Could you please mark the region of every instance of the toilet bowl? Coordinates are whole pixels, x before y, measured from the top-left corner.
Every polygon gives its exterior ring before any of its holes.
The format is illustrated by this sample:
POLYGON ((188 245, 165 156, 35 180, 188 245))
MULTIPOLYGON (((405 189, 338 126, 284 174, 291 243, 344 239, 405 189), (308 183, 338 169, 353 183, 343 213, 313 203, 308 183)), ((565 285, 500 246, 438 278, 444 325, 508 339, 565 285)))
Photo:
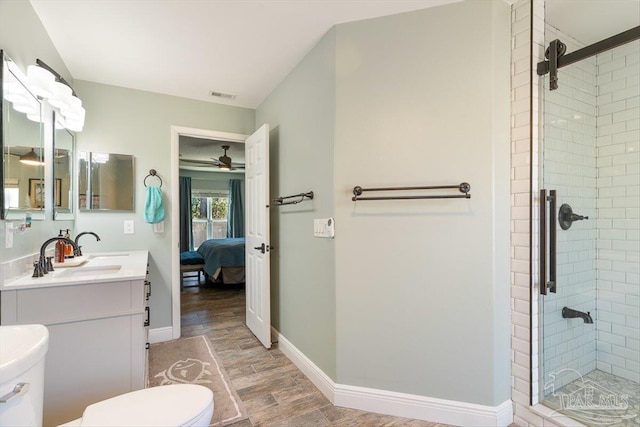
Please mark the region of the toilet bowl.
MULTIPOLYGON (((66 427, 80 426, 106 427, 110 426, 133 427, 141 426, 202 427, 209 426, 214 411, 213 394, 211 390, 203 386, 191 384, 177 384, 148 388, 127 393, 90 405, 85 409, 81 418, 62 425, 66 427)), ((0 326, 0 426, 42 426, 45 356, 48 349, 49 332, 44 325, 16 325, 14 326, 0 326)))
POLYGON ((58 427, 96 427, 119 426, 123 427, 156 426, 204 427, 209 426, 214 411, 213 395, 210 389, 202 386, 191 384, 177 384, 149 388, 136 391, 117 396, 88 406, 83 413, 82 417, 64 424, 58 427))

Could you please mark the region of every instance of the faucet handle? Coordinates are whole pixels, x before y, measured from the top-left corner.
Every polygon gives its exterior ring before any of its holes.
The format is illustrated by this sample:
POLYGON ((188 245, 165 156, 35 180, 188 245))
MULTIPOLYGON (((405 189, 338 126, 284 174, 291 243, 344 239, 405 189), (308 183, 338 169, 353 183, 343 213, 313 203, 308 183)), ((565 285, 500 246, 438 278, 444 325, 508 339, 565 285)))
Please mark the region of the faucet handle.
POLYGON ((49 271, 54 271, 54 269, 52 263, 52 258, 54 257, 48 256, 46 259, 46 270, 49 271))
POLYGON ((39 277, 43 277, 44 273, 43 275, 41 268, 41 265, 39 261, 35 261, 33 265, 34 265, 34 271, 32 277, 36 278, 39 277))

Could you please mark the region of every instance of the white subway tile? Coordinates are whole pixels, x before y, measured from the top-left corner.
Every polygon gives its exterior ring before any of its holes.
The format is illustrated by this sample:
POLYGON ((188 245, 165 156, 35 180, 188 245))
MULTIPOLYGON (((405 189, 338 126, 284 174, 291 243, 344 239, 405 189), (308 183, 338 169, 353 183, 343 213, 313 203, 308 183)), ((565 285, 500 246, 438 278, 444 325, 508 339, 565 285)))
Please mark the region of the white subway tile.
POLYGON ((626 101, 626 108, 633 108, 634 101, 633 100, 638 98, 640 90, 639 86, 636 84, 632 84, 621 89, 601 95, 602 97, 602 102, 597 105, 602 105, 622 100, 626 101), (609 96, 609 98, 605 97, 609 96))
POLYGON ((639 372, 637 368, 637 366, 634 366, 635 369, 627 369, 615 366, 612 366, 612 371, 610 372, 614 375, 627 379, 631 381, 637 381, 638 379, 639 372))
POLYGON ((629 284, 638 285, 640 285, 640 274, 630 273, 626 273, 625 276, 625 282, 629 284))
POLYGON ((598 90, 598 94, 601 95, 617 91, 622 90, 626 88, 626 78, 621 80, 616 80, 609 83, 605 83, 601 85, 599 85, 598 90))
POLYGON ((606 373, 610 373, 612 372, 611 368, 612 369, 611 365, 606 363, 601 360, 598 360, 597 363, 597 369, 606 373))
POLYGON ((636 130, 626 130, 617 134, 611 135, 611 143, 617 144, 620 143, 632 143, 637 142, 640 138, 640 131, 636 130))
MULTIPOLYGON (((635 62, 637 62, 638 53, 640 49, 640 45, 638 41, 635 41, 619 46, 612 50, 608 51, 611 59, 617 59, 625 56, 627 60, 626 64, 634 63, 634 61, 629 62, 629 58, 636 58, 635 62)), ((600 55, 598 55, 598 60, 600 59, 600 55)))
MULTIPOLYGON (((605 343, 608 343, 616 345, 623 346, 625 345, 625 340, 624 336, 617 335, 613 333, 610 333, 602 331, 597 331, 597 336, 599 340, 605 343)), ((611 362, 606 362, 609 363, 611 362)))
POLYGON ((613 59, 610 61, 602 62, 602 64, 598 65, 598 74, 601 74, 613 71, 616 71, 620 69, 624 69, 625 65, 625 58, 621 58, 613 59))
POLYGON ((612 135, 613 134, 623 132, 626 130, 632 130, 627 128, 627 122, 620 122, 609 125, 605 125, 598 128, 597 131, 598 136, 612 135))
POLYGON ((615 123, 623 121, 633 120, 637 120, 640 115, 640 108, 628 108, 625 102, 625 109, 621 111, 615 112, 612 115, 612 122, 615 123))
POLYGON ((626 168, 622 165, 614 165, 612 166, 599 168, 599 177, 616 176, 624 176, 626 173, 626 168))
MULTIPOLYGON (((630 337, 634 339, 640 339, 640 330, 636 327, 631 327, 623 325, 612 324, 612 336, 614 335, 622 338, 622 344, 617 344, 613 342, 611 343, 621 346, 625 347, 625 337, 630 337)), ((620 341, 619 339, 615 341, 620 341)))

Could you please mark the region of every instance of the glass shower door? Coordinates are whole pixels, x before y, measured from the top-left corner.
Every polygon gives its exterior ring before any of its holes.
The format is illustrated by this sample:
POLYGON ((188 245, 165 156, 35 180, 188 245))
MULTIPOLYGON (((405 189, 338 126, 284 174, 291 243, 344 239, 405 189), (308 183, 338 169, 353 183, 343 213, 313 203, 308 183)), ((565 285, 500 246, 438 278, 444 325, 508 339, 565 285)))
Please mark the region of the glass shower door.
MULTIPOLYGON (((546 230, 541 227, 540 277, 547 275, 539 300, 540 341, 539 362, 539 402, 588 425, 637 426, 640 422, 640 271, 640 196, 639 146, 640 138, 640 82, 638 61, 640 42, 636 40, 562 68, 558 73, 558 89, 549 91, 549 75, 540 78, 542 103, 540 168, 541 186, 546 191, 540 194, 541 214, 546 230)), ((566 52, 574 52, 585 45, 559 29, 547 24, 545 33, 546 43, 559 38, 566 46, 566 52)))

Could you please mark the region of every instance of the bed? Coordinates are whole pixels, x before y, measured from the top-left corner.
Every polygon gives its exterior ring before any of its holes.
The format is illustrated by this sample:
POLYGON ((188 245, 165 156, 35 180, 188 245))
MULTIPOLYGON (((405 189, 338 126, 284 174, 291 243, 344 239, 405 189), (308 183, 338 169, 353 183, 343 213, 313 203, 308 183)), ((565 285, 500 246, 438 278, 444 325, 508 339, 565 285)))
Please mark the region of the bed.
POLYGON ((216 281, 222 279, 223 283, 244 283, 245 279, 245 274, 244 270, 245 262, 245 238, 228 238, 224 239, 212 239, 204 241, 197 250, 204 260, 204 271, 207 276, 216 281))

